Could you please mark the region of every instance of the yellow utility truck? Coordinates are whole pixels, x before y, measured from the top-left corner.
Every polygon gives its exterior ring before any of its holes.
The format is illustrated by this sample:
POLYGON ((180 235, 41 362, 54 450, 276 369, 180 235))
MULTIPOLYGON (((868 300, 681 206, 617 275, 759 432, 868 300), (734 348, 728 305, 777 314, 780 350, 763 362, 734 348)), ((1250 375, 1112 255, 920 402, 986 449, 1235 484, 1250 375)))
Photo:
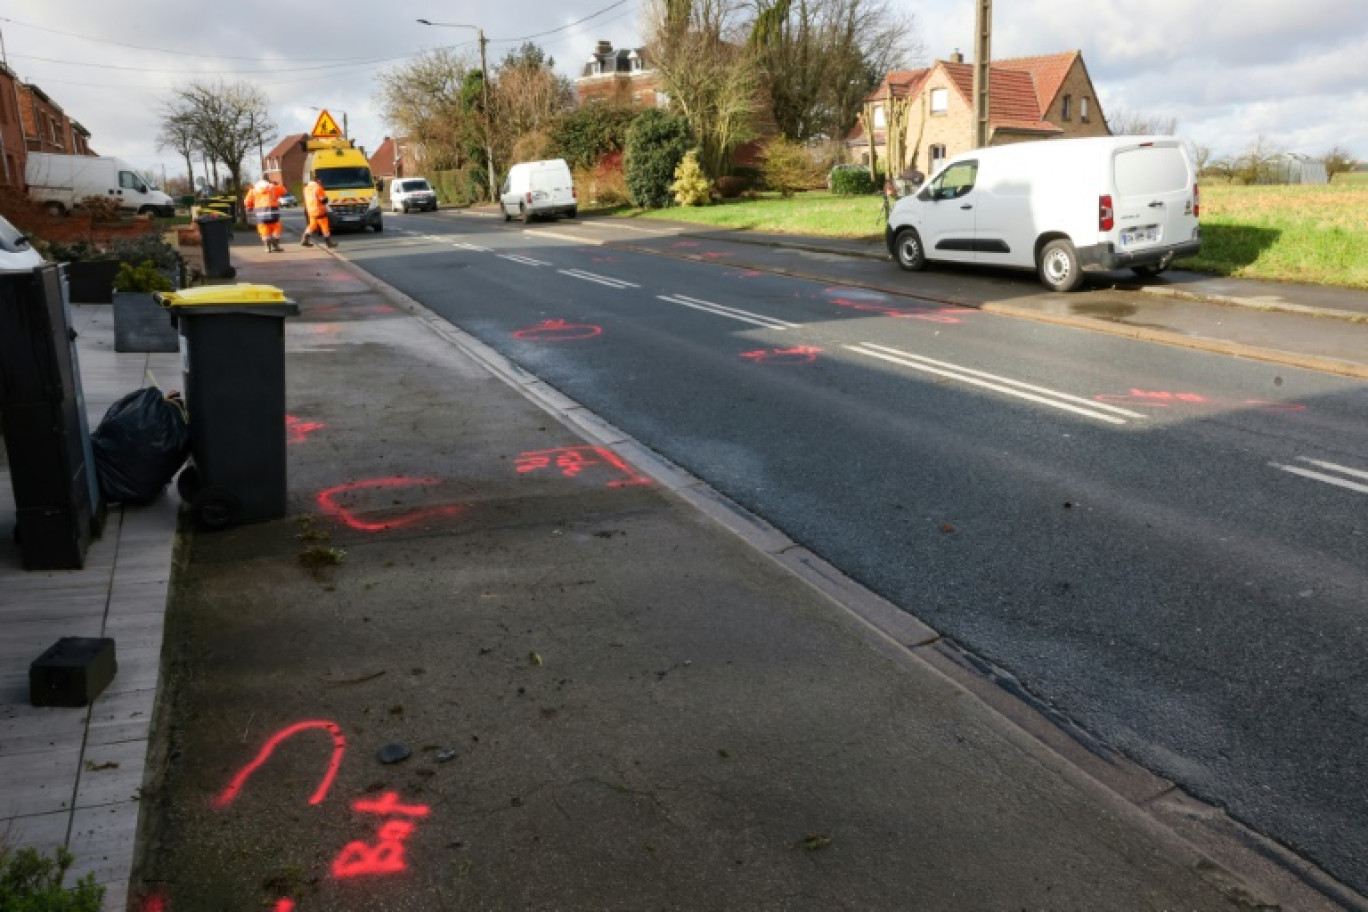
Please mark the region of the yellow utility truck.
POLYGON ((311 134, 304 142, 307 154, 304 171, 305 180, 317 179, 327 193, 329 204, 329 220, 333 230, 353 228, 359 231, 369 227, 378 232, 384 230, 379 197, 367 158, 337 126, 329 113, 325 109, 320 114, 311 134))

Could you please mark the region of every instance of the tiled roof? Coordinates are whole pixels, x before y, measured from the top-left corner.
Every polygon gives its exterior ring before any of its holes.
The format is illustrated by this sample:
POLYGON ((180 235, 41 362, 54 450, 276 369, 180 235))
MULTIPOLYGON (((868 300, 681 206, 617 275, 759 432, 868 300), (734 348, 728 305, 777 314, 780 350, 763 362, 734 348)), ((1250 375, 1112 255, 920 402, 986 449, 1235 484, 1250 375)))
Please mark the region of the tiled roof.
POLYGON ((291 134, 281 139, 266 156, 267 159, 276 159, 283 158, 287 152, 307 138, 307 134, 291 134))
POLYGON ((1039 100, 1039 111, 1041 115, 1049 109, 1074 63, 1081 58, 1081 52, 1076 50, 1059 54, 1017 58, 994 62, 994 68, 1008 68, 1029 73, 1035 81, 1036 93, 1039 100))

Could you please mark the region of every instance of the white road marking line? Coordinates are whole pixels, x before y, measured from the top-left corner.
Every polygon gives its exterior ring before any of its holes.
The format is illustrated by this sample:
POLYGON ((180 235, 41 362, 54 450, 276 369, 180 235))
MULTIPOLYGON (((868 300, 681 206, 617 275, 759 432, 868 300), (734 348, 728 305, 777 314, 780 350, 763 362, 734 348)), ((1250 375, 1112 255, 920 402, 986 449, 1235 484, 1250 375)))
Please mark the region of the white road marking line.
POLYGON ((681 295, 657 296, 660 300, 767 328, 780 330, 795 328, 797 324, 739 309, 681 295))
POLYGON ((1078 404, 1090 409, 1103 411, 1135 419, 1146 419, 1148 415, 1091 399, 1082 397, 970 368, 929 358, 873 343, 865 343, 866 347, 931 365, 982 378, 996 382, 1078 404))
POLYGON ((872 350, 883 346, 867 346, 845 345, 846 349, 871 357, 988 389, 1107 423, 1121 425, 1127 423, 1127 419, 1099 411, 1101 404, 1084 408, 1070 404, 1059 399, 1089 402, 1067 394, 998 377, 1003 382, 990 382, 979 377, 993 375, 927 359, 890 349, 884 351, 872 350), (1041 395, 1013 388, 1010 384, 1040 391, 1041 395), (946 370, 931 364, 944 364, 946 370))
POLYGON ((536 267, 543 266, 550 266, 550 263, 518 255, 499 254, 498 257, 504 259, 522 264, 536 267))
MULTIPOLYGON (((1270 462, 1269 465, 1289 473, 1368 495, 1368 485, 1358 483, 1334 476, 1296 466, 1270 462)), ((1352 476, 1368 479, 1368 472, 1305 457, 1297 457, 1300 461, 1309 463, 1331 471, 1337 471, 1352 476)))
POLYGON ((617 288, 639 288, 641 285, 614 278, 576 269, 566 270, 562 269, 557 271, 564 275, 617 288))
POLYGON ((467 243, 459 242, 455 242, 452 246, 457 248, 469 250, 477 252, 492 252, 491 248, 484 247, 467 243))

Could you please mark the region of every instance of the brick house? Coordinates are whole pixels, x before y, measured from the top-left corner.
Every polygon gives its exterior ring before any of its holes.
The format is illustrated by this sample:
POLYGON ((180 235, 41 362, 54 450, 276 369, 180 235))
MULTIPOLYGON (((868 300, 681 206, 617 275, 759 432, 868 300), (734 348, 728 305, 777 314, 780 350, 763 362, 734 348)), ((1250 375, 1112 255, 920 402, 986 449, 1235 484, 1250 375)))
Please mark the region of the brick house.
POLYGON ((15 73, 0 62, 0 187, 20 189, 24 184, 25 151, 24 132, 20 115, 19 100, 20 83, 15 73))
MULTIPOLYGON (((867 165, 875 158, 882 168, 892 159, 895 173, 913 166, 929 176, 945 159, 974 148, 973 67, 958 53, 925 69, 892 72, 867 96, 859 124, 846 140, 850 160, 867 165)), ((989 77, 989 146, 1034 140, 1110 135, 1080 50, 1063 53, 992 61, 989 77)))
POLYGON ((577 103, 582 105, 591 100, 605 101, 635 108, 665 107, 665 99, 660 93, 657 73, 651 68, 645 48, 614 49, 610 41, 600 40, 583 68, 582 75, 574 81, 577 103))
POLYGON ((76 135, 73 131, 71 122, 61 107, 37 86, 30 83, 20 83, 18 92, 19 108, 26 151, 62 154, 90 154, 87 145, 84 152, 78 152, 75 146, 76 135))
POLYGON ((422 176, 422 163, 421 148, 405 139, 386 136, 369 159, 370 168, 374 177, 387 182, 395 178, 422 176))
POLYGON ((292 134, 281 139, 263 159, 261 171, 264 178, 278 183, 297 194, 302 193, 304 167, 306 155, 303 144, 307 134, 292 134))

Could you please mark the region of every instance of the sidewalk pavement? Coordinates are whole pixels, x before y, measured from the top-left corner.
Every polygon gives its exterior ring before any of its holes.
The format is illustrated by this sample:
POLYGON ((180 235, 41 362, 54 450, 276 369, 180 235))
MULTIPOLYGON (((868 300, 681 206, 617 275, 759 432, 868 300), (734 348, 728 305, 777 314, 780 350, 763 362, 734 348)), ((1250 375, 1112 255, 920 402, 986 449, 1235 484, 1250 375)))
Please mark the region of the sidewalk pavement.
MULTIPOLYGON (((292 248, 271 257, 244 238, 232 249, 240 280, 278 285, 303 308, 286 330, 291 426, 289 518, 214 534, 176 533, 174 491, 149 507, 115 510, 82 572, 23 573, 15 549, 0 545, 0 822, 12 843, 73 849, 77 867, 110 886, 106 909, 294 908, 301 908, 1218 909, 1278 901, 1286 908, 1364 907, 1361 897, 1013 695, 1013 682, 986 674, 931 631, 425 309, 323 251, 292 248), (59 636, 115 636, 121 671, 89 711, 28 708, 26 664, 59 636), (303 746, 314 728, 330 732, 337 765, 326 775, 303 746), (259 775, 251 761, 294 725, 301 731, 259 775), (376 750, 402 740, 415 754, 399 765, 379 765, 376 750), (172 598, 166 590, 174 541, 180 541, 172 598), (216 811, 233 776, 249 781, 216 811), (133 829, 141 812, 138 864, 132 876, 133 829), (148 739, 153 696, 159 692, 157 731, 148 739)), ((113 354, 109 307, 74 308, 90 420, 152 370, 165 389, 178 386, 178 356, 113 354)), ((0 489, 0 527, 14 520, 7 477, 0 489)))

